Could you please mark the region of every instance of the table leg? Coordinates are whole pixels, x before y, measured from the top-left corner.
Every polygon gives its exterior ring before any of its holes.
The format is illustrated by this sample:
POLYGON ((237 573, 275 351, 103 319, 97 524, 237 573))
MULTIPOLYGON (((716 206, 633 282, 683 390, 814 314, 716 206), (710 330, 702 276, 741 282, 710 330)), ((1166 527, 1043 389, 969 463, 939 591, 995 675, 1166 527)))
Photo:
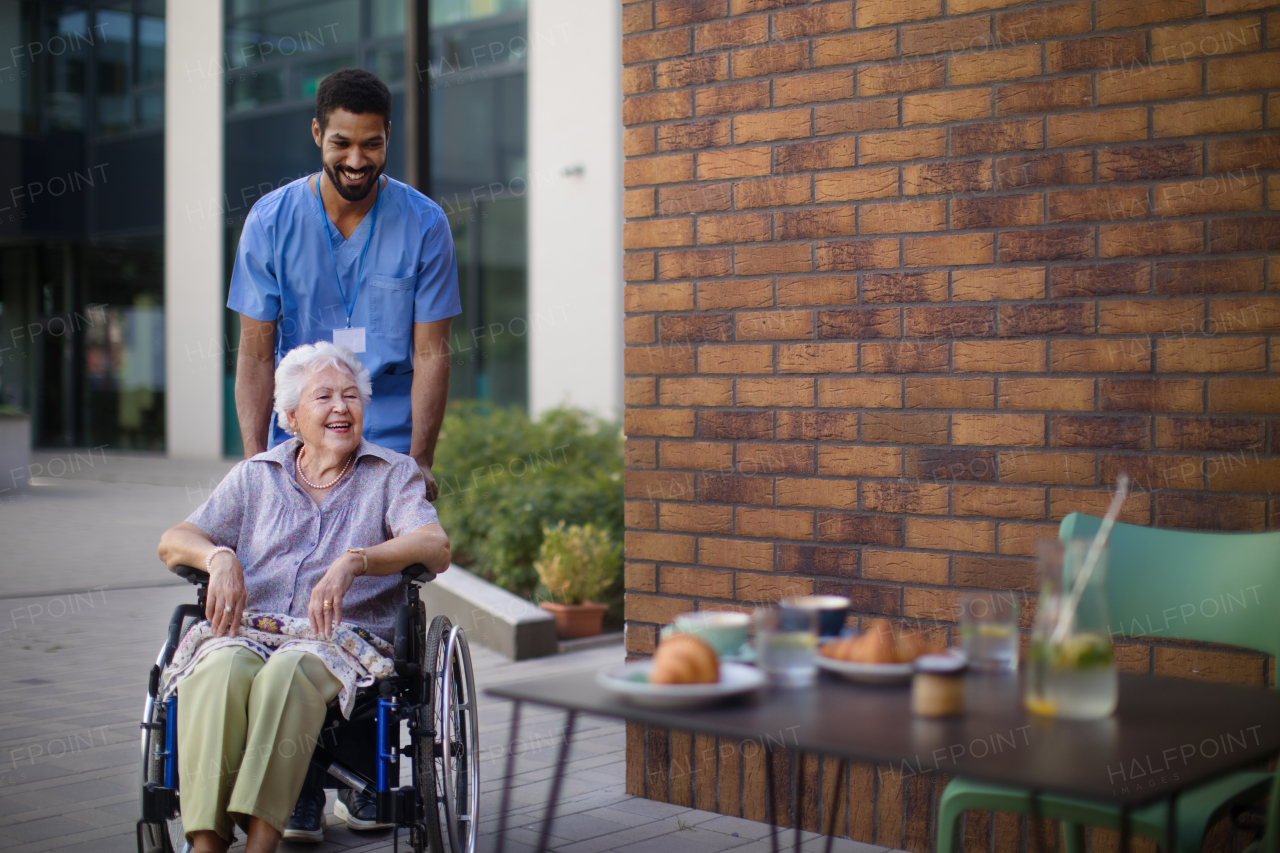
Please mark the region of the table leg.
POLYGON ((545 812, 537 850, 542 853, 548 849, 551 826, 554 819, 555 810, 557 805, 574 728, 576 723, 577 711, 568 711, 564 736, 558 752, 557 763, 552 782, 549 800, 545 812))
POLYGON ((1179 853, 1177 846, 1177 822, 1176 811, 1178 794, 1176 792, 1170 795, 1167 816, 1165 853, 1179 853))
POLYGON ((507 747, 508 753, 506 757, 504 780, 499 813, 495 853, 503 853, 505 841, 506 822, 510 799, 511 789, 514 775, 516 744, 518 740, 522 702, 518 701, 513 701, 511 720, 509 729, 507 747))
POLYGON ((836 808, 842 801, 842 793, 843 785, 847 771, 847 762, 842 757, 838 765, 838 773, 831 803, 829 808, 824 809, 826 841, 824 847, 824 853, 831 853, 837 817, 836 808))
POLYGON ((1039 799, 1041 792, 1037 789, 1031 789, 1029 798, 1030 802, 1028 816, 1028 853, 1037 853, 1041 847, 1037 823, 1040 812, 1039 799))
POLYGON ((792 750, 787 750, 791 760, 791 784, 792 788, 791 807, 793 822, 793 853, 800 853, 801 836, 800 813, 802 795, 800 789, 799 762, 799 753, 792 750))
POLYGON ((765 745, 765 779, 766 819, 770 827, 771 853, 779 853, 778 838, 773 789, 774 757, 772 747, 765 745))
POLYGON ((1126 805, 1122 805, 1120 812, 1120 836, 1119 853, 1129 853, 1131 842, 1130 817, 1130 807, 1126 805))

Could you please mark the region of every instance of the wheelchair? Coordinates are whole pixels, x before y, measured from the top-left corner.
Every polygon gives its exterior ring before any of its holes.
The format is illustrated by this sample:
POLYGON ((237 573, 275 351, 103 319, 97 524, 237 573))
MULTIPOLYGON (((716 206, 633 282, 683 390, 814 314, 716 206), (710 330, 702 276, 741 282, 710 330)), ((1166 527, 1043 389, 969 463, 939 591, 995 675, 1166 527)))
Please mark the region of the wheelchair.
MULTIPOLYGON (((414 564, 401 573, 409 587, 409 602, 397 611, 393 647, 394 676, 359 691, 350 719, 344 719, 337 708, 330 707, 311 760, 313 771, 333 777, 342 786, 375 793, 377 822, 395 825, 394 842, 398 850, 400 828, 406 828, 413 853, 475 853, 479 823, 478 711, 471 659, 465 633, 442 614, 427 624, 425 608, 419 596, 420 585, 435 579, 425 566, 414 564), (412 785, 400 786, 400 759, 409 757, 412 785), (408 722, 409 745, 401 746, 401 721, 408 722)), ((208 573, 181 565, 175 573, 197 586, 197 603, 175 607, 165 641, 151 670, 141 725, 141 816, 136 828, 138 853, 176 853, 187 849, 181 818, 178 764, 177 696, 158 700, 160 677, 188 628, 204 618, 208 573)))

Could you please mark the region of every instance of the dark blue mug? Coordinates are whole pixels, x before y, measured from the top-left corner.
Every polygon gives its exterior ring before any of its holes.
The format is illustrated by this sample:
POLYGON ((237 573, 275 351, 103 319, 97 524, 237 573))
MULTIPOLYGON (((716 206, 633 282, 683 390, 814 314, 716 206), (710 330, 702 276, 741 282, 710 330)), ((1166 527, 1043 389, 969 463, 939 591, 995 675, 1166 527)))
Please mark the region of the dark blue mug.
POLYGON ((784 608, 812 611, 818 613, 818 628, 820 637, 831 637, 839 635, 843 627, 850 604, 850 599, 844 596, 824 595, 807 595, 782 599, 780 605, 784 608))

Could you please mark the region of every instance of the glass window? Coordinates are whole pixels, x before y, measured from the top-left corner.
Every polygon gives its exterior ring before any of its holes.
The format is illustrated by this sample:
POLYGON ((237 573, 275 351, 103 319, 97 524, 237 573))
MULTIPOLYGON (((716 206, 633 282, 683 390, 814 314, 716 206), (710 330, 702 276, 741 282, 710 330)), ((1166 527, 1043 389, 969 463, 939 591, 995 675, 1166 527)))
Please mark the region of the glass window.
POLYGON ((432 195, 450 217, 457 255, 464 313, 453 323, 451 397, 477 397, 504 404, 528 405, 526 200, 526 23, 522 15, 497 16, 521 4, 451 2, 433 6, 433 14, 452 11, 455 25, 434 28, 428 50, 431 172, 432 195))
POLYGON ((335 70, 360 64, 391 84, 404 79, 404 0, 332 0, 318 3, 277 0, 232 0, 228 5, 226 45, 229 64, 227 112, 241 112, 277 103, 313 100, 318 82, 335 70), (362 34, 362 26, 384 43, 370 45, 362 34))
POLYGON ((405 57, 403 46, 394 48, 379 48, 368 51, 365 67, 385 82, 403 80, 405 57))
POLYGON ((496 182, 504 188, 501 192, 524 189, 520 182, 525 178, 525 125, 526 105, 525 76, 520 74, 471 82, 461 85, 436 85, 431 91, 431 127, 432 189, 441 203, 459 193, 464 200, 479 192, 483 197, 493 193, 490 186, 496 182))
POLYGON ((405 30, 405 0, 373 0, 371 9, 370 24, 370 37, 375 38, 402 36, 405 30))
POLYGON ((138 122, 141 127, 149 127, 162 126, 164 117, 164 95, 162 90, 143 93, 138 97, 138 122))
POLYGON ((60 55, 47 57, 44 64, 47 76, 46 99, 44 113, 48 128, 52 130, 83 130, 85 125, 85 101, 87 93, 88 65, 95 36, 103 35, 103 30, 91 31, 88 12, 72 8, 57 14, 53 21, 51 41, 58 39, 68 47, 60 55))
POLYGON ((321 60, 297 66, 298 91, 295 97, 299 97, 304 100, 314 100, 319 83, 327 76, 337 70, 355 65, 354 54, 338 54, 321 60))
POLYGON ((283 101, 285 96, 284 67, 251 71, 228 72, 228 109, 233 112, 250 109, 283 101))
POLYGON ((97 128, 101 136, 131 130, 133 120, 131 88, 133 57, 133 17, 129 13, 108 9, 102 9, 97 12, 95 26, 98 37, 96 53, 97 96, 96 100, 97 128))
POLYGON ((11 330, 22 328, 28 333, 15 343, 23 357, 4 367, 2 396, 32 412, 33 436, 38 446, 96 446, 107 444, 120 449, 161 450, 164 445, 164 334, 161 236, 116 241, 53 241, 0 248, 0 300, 4 305, 4 323, 11 330))
POLYGON ((165 50, 165 19, 149 16, 140 16, 138 20, 139 62, 138 84, 162 83, 164 78, 165 50))
POLYGON ((524 11, 528 0, 434 0, 430 4, 430 26, 434 28, 487 18, 511 12, 524 11))
POLYGON ((360 0, 337 0, 333 2, 306 5, 270 14, 262 14, 238 19, 228 27, 226 45, 231 66, 240 67, 328 49, 338 45, 352 46, 360 36, 360 0))
POLYGON ((5 143, 20 151, 14 185, 44 188, 20 199, 21 221, 0 218, 0 280, 1 326, 27 332, 20 344, 21 359, 4 366, 0 396, 31 411, 37 446, 98 446, 160 450, 164 446, 163 192, 155 177, 163 153, 164 0, 0 0, 0 33, 10 45, 44 47, 15 58, 21 82, 10 83, 0 70, 0 129, 5 143), (15 106, 22 120, 11 121, 15 106))
POLYGON ((433 34, 428 51, 430 86, 453 86, 478 80, 491 74, 522 68, 527 57, 528 47, 525 35, 525 24, 523 20, 498 22, 483 26, 471 26, 450 28, 433 34))

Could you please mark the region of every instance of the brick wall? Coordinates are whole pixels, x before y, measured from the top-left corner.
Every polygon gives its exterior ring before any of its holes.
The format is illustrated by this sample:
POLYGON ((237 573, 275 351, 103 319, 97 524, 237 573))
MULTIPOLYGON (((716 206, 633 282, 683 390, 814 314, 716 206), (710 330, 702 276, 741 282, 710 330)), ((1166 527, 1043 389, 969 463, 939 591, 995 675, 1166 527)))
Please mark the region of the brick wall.
MULTIPOLYGON (((1017 4, 1000 0, 641 0, 624 3, 627 524, 627 651, 651 653, 656 629, 683 610, 733 607, 807 591, 849 594, 859 616, 886 615, 948 638, 958 588, 1012 589, 1034 594, 1033 544, 1075 509, 1100 515, 1121 469, 1137 480, 1123 520, 1160 526, 1260 530, 1280 527, 1280 110, 1280 17, 1275 0, 1082 0, 1017 4)), ((627 743, 631 791, 752 817, 763 817, 762 761, 757 750, 633 727, 627 743)), ((865 766, 851 772, 845 830, 855 838, 919 851, 930 848, 937 778, 900 779, 865 766)), ((1135 670, 1263 685, 1274 677, 1260 655, 1158 643, 1122 648, 1123 665, 1135 670)), ((1008 816, 969 820, 972 846, 1026 837, 1025 823, 1008 816)), ((815 791, 832 782, 814 763, 800 774, 815 791)))

